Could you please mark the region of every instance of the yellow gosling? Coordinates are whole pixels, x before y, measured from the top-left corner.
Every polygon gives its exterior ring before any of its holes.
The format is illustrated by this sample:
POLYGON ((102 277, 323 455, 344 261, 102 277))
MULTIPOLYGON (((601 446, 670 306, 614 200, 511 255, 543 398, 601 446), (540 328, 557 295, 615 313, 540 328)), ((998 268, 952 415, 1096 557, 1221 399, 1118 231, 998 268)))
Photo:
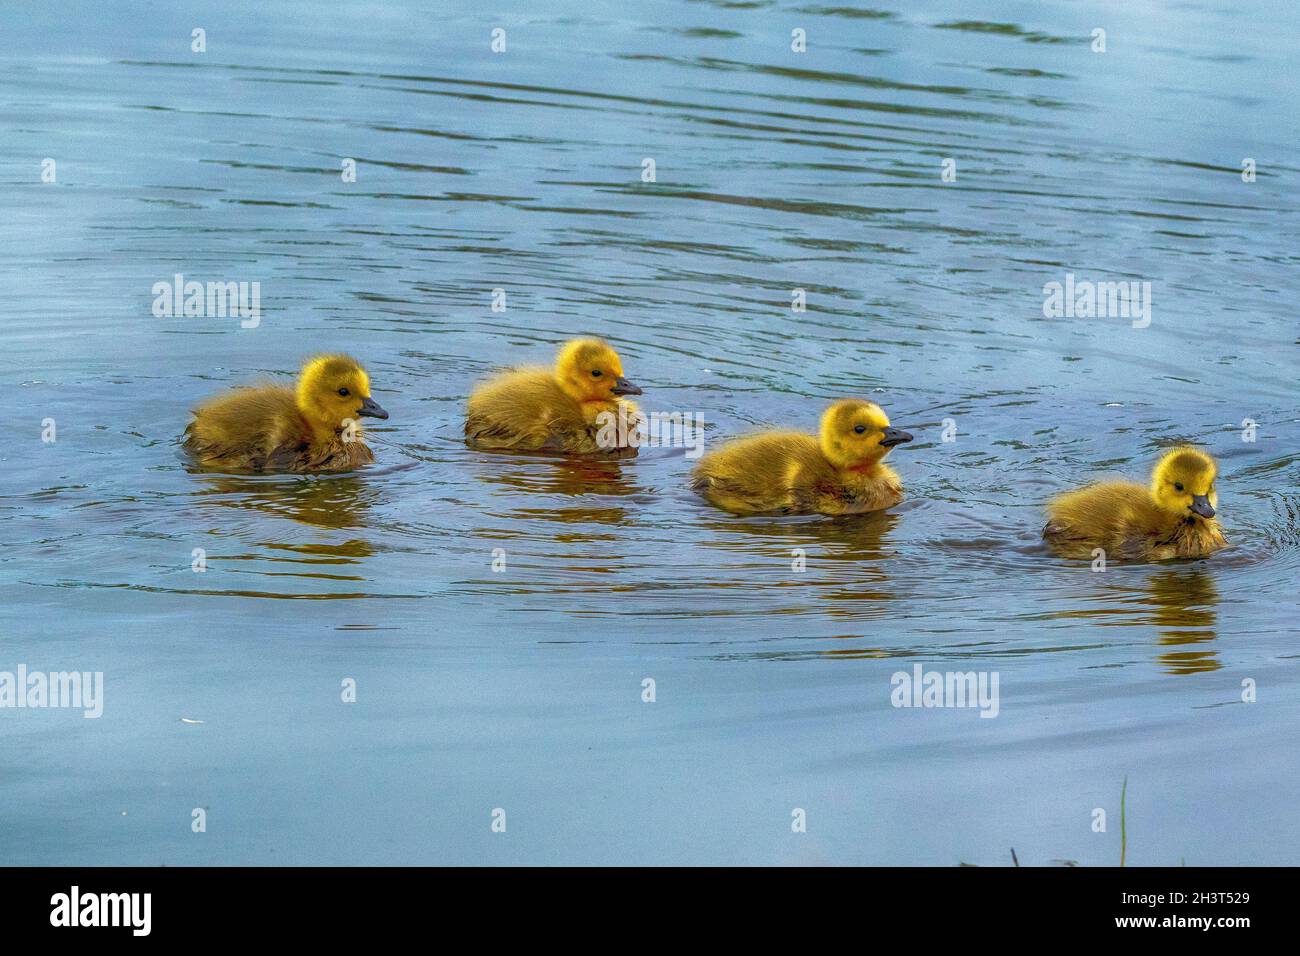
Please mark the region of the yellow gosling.
POLYGON ((356 360, 344 355, 324 355, 310 359, 302 368, 296 387, 270 383, 236 389, 210 399, 194 410, 194 419, 186 428, 184 445, 203 466, 226 470, 265 472, 329 472, 349 470, 374 461, 374 455, 364 442, 358 420, 363 415, 387 420, 389 414, 372 399, 368 375, 356 360))
POLYGON ((892 427, 884 411, 872 402, 847 398, 833 403, 822 416, 819 437, 792 431, 770 431, 733 440, 701 459, 694 472, 692 487, 714 505, 732 513, 744 515, 764 513, 846 515, 887 509, 903 500, 901 482, 897 474, 882 461, 895 445, 911 441, 912 435, 892 427))
POLYGON ((1158 561, 1179 558, 1201 558, 1228 546, 1217 521, 1216 464, 1212 456, 1192 446, 1180 446, 1165 453, 1154 468, 1150 486, 1120 481, 1097 483, 1056 497, 1048 506, 1049 520, 1042 534, 1057 552, 1066 557, 1091 558, 1095 549, 1102 548, 1108 560, 1158 561))
POLYGON ((465 437, 470 444, 478 448, 560 452, 568 454, 617 453, 627 455, 635 454, 635 448, 624 447, 606 437, 615 429, 601 427, 624 413, 628 422, 635 422, 638 408, 624 396, 642 394, 642 390, 627 380, 618 354, 608 344, 592 338, 568 341, 559 351, 554 368, 527 368, 504 371, 476 388, 468 398, 465 437), (602 418, 602 412, 614 418, 602 418))

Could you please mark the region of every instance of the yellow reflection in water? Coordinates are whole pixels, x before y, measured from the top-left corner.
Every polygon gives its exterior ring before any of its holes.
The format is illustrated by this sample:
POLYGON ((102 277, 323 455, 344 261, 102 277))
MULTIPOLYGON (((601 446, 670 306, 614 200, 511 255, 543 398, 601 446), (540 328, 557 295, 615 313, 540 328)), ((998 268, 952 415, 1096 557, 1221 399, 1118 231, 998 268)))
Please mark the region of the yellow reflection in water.
POLYGON ((1156 659, 1168 674, 1187 674, 1217 670, 1222 666, 1212 648, 1184 649, 1216 639, 1218 591, 1211 573, 1202 568, 1183 565, 1154 568, 1140 581, 1106 572, 1097 576, 1108 579, 1101 584, 1104 603, 1099 601, 1051 612, 1050 617, 1085 621, 1091 625, 1112 626, 1153 626, 1159 630, 1158 641, 1160 648, 1170 648, 1158 654, 1156 659))
POLYGON ((633 517, 623 505, 604 504, 592 499, 607 498, 633 498, 646 492, 635 480, 633 470, 625 470, 625 461, 615 458, 594 458, 499 454, 493 456, 492 467, 478 471, 477 478, 487 484, 500 487, 517 506, 511 510, 512 517, 544 520, 576 525, 592 523, 610 525, 623 524, 633 517), (520 492, 531 495, 554 495, 584 499, 582 504, 566 507, 540 501, 533 503, 519 497, 520 492))
MULTIPOLYGON (((788 605, 770 611, 775 614, 816 614, 845 619, 882 618, 898 596, 890 584, 889 566, 896 553, 886 543, 901 517, 890 511, 832 519, 821 517, 736 517, 710 511, 700 520, 703 527, 713 534, 707 543, 712 547, 758 557, 765 566, 784 570, 770 582, 764 577, 764 588, 787 588, 788 605)), ((727 573, 713 583, 718 587, 753 587, 749 575, 727 573)), ((879 656, 877 648, 848 648, 825 653, 831 656, 879 656)))
POLYGON ((614 458, 591 458, 529 455, 524 457, 500 454, 493 456, 492 467, 478 471, 479 479, 491 485, 500 485, 511 491, 547 494, 624 496, 637 493, 641 490, 632 479, 632 473, 625 470, 624 461, 614 458))
MULTIPOLYGON (((370 505, 378 492, 358 476, 256 478, 234 475, 203 474, 197 496, 200 503, 245 514, 292 520, 308 527, 334 531, 365 527, 369 520, 370 505)), ((306 593, 234 588, 222 592, 233 596, 281 598, 345 599, 363 596, 356 587, 367 579, 354 566, 377 552, 370 542, 359 537, 321 541, 268 540, 267 529, 278 525, 257 520, 255 526, 262 552, 223 554, 212 559, 260 579, 310 579, 326 583, 328 590, 306 593)), ((232 533, 229 540, 240 540, 240 536, 232 533)))
POLYGON ((1181 674, 1214 671, 1222 667, 1213 648, 1190 650, 1193 645, 1211 643, 1216 637, 1217 614, 1215 608, 1219 601, 1219 594, 1212 575, 1203 569, 1160 569, 1148 578, 1146 600, 1151 609, 1150 622, 1160 628, 1159 645, 1168 649, 1157 655, 1157 659, 1168 673, 1181 674))
MULTIPOLYGON (((894 553, 884 545, 885 540, 900 519, 898 514, 887 511, 833 519, 817 516, 794 518, 781 516, 763 517, 737 517, 709 511, 702 520, 702 526, 718 535, 711 543, 720 548, 753 550, 756 538, 764 551, 771 553, 803 548, 811 558, 814 554, 839 561, 874 562, 891 557, 894 553), (736 533, 746 536, 751 540, 729 540, 736 533)), ((873 564, 867 569, 883 576, 883 569, 873 564)))
POLYGON ((229 475, 206 475, 201 478, 204 487, 198 492, 203 503, 259 512, 276 517, 287 518, 311 526, 329 529, 361 528, 366 526, 370 504, 377 493, 360 478, 353 476, 318 478, 287 477, 283 480, 254 479, 229 475))
POLYGON ((490 505, 482 510, 483 524, 473 532, 486 539, 509 541, 509 567, 523 570, 524 576, 491 574, 463 583, 477 591, 493 594, 544 595, 549 600, 659 588, 660 582, 635 580, 636 558, 627 556, 623 528, 636 523, 656 500, 635 481, 636 467, 617 457, 588 457, 502 451, 483 453, 474 472, 476 479, 489 487, 490 505))

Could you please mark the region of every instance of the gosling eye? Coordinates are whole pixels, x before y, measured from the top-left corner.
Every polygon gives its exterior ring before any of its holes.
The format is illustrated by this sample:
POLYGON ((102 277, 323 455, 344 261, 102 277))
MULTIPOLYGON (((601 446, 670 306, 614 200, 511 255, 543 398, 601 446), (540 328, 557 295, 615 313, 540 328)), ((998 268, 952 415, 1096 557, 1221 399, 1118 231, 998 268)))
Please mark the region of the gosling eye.
POLYGON ((594 369, 590 374, 594 377, 601 377, 602 371, 598 369, 594 369))
POLYGON ((1180 482, 1176 482, 1175 487, 1176 491, 1181 492, 1185 491, 1184 485, 1180 482))
POLYGON ((858 434, 863 434, 866 430, 866 426, 862 424, 859 424, 854 427, 854 431, 858 434))
POLYGON ((344 387, 338 389, 338 394, 344 397, 348 396, 350 393, 348 388, 344 387))

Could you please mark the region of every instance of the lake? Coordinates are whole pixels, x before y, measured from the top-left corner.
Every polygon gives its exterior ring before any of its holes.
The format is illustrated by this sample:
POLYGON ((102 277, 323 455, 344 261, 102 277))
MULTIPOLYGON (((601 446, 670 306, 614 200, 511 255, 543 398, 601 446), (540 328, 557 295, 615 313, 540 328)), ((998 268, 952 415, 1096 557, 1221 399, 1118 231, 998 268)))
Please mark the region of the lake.
POLYGON ((1291 864, 1300 848, 1300 757, 1298 335, 1296 19, 1265 2, 819 4, 788 0, 472 4, 247 2, 77 3, 0 8, 4 287, 3 375, 16 443, 0 452, 0 671, 103 673, 101 717, 68 708, 0 708, 0 861, 9 864, 970 864, 1118 864, 1123 787, 1127 865, 1291 864), (867 396, 917 439, 891 454, 907 496, 897 509, 857 518, 735 517, 711 509, 688 490, 689 449, 659 446, 615 462, 471 451, 460 437, 467 391, 498 367, 550 362, 560 342, 595 334, 615 344, 644 409, 703 416, 706 447, 764 425, 810 429, 833 398, 867 396), (294 371, 321 349, 357 355, 390 419, 370 427, 377 463, 341 476, 237 476, 195 472, 177 445, 192 406, 219 389, 294 371), (1048 497, 1104 474, 1145 480, 1162 447, 1194 441, 1218 457, 1221 520, 1233 548, 1204 561, 1094 568, 1050 555, 1039 542, 1048 497), (259 283, 258 319, 154 314, 155 284, 183 281, 259 283), (898 673, 997 675, 998 708, 895 706, 898 673), (1144 315, 1047 315, 1045 285, 1138 282, 1144 315))

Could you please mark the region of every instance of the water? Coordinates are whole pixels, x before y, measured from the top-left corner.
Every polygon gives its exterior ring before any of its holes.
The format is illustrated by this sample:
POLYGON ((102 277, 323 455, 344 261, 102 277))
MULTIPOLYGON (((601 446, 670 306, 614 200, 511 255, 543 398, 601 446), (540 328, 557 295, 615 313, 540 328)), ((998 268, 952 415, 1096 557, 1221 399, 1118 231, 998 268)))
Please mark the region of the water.
POLYGON ((6 7, 0 13, 4 286, 3 380, 13 424, 0 473, 0 669, 103 671, 104 717, 63 710, 0 710, 0 859, 7 863, 1005 863, 1118 862, 1120 789, 1126 776, 1129 864, 1291 864, 1300 845, 1296 624, 1297 490, 1296 20, 1273 4, 952 2, 829 6, 768 2, 551 2, 495 11, 472 4, 185 3, 6 7), (648 408, 703 413, 710 443, 761 424, 812 428, 828 400, 853 393, 875 399, 918 440, 892 455, 909 497, 893 512, 849 520, 731 518, 691 496, 682 449, 646 449, 634 462, 598 463, 470 452, 459 439, 464 396, 500 365, 548 361, 559 341, 591 332, 615 343, 648 408), (192 405, 221 387, 283 372, 322 348, 355 352, 392 417, 371 430, 379 463, 352 477, 240 477, 193 474, 175 444, 192 405), (1047 496, 1106 472, 1142 479, 1163 445, 1193 439, 1219 456, 1221 511, 1233 549, 1205 562, 1092 570, 1048 556, 1037 542, 1047 496), (153 317, 151 286, 180 272, 190 279, 261 282, 262 321, 153 317), (1043 318, 1043 286, 1066 277, 1152 282, 1152 320, 1043 318), (998 673, 1001 712, 891 707, 891 675, 913 668, 998 673), (793 28, 807 30, 808 53, 790 52, 793 28), (507 52, 490 51, 495 26, 507 29, 507 52), (792 289, 806 289, 807 313, 791 312, 792 289))

